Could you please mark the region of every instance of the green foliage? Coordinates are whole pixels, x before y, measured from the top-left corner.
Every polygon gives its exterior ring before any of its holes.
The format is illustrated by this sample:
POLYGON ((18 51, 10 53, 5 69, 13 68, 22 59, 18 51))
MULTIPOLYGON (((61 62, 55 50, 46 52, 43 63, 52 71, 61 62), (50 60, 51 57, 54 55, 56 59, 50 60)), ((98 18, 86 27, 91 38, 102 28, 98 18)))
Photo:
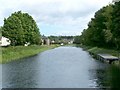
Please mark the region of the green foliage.
POLYGON ((120 9, 119 11, 120 6, 120 2, 116 2, 115 4, 111 4, 107 6, 102 8, 96 12, 94 18, 92 18, 90 22, 88 24, 88 28, 83 30, 82 34, 79 38, 81 39, 79 41, 84 45, 95 46, 100 47, 104 47, 111 48, 116 47, 117 49, 120 48, 120 34, 119 36, 120 32, 120 9))
POLYGON ((75 36, 74 41, 74 43, 79 44, 80 44, 81 40, 80 41, 80 36, 75 36))
POLYGON ((112 21, 113 21, 112 24, 112 32, 115 39, 116 45, 119 50, 120 48, 120 0, 118 3, 117 1, 113 7, 114 9, 112 15, 113 16, 112 21))
POLYGON ((1 48, 0 49, 2 49, 2 59, 0 59, 0 63, 5 63, 10 62, 15 60, 19 60, 21 58, 32 56, 44 51, 50 49, 57 47, 59 47, 57 45, 43 46, 35 45, 31 45, 33 46, 26 46, 28 47, 22 46, 14 46, 16 47, 13 46, 5 48, 1 47, 3 48, 1 48))
POLYGON ((88 41, 88 44, 93 45, 99 46, 103 46, 105 41, 104 36, 104 32, 102 31, 106 29, 104 22, 106 22, 106 20, 103 14, 105 7, 101 9, 95 13, 95 18, 91 19, 91 22, 89 22, 88 27, 88 28, 85 33, 86 35, 85 34, 86 44, 88 41))
POLYGON ((103 14, 106 20, 106 22, 104 22, 104 23, 106 27, 106 29, 104 31, 105 36, 105 40, 107 43, 112 42, 113 35, 111 31, 112 21, 112 15, 111 15, 113 11, 113 7, 110 3, 110 5, 105 7, 107 8, 105 9, 103 14))
POLYGON ((50 36, 48 37, 51 41, 55 41, 54 44, 60 44, 61 43, 68 44, 68 42, 73 40, 74 37, 72 36, 50 36))
POLYGON ((10 39, 11 40, 11 44, 14 45, 24 45, 24 44, 29 42, 31 44, 40 44, 40 35, 39 30, 36 23, 32 17, 27 13, 22 13, 21 11, 17 11, 19 12, 16 12, 12 14, 6 19, 4 19, 4 23, 3 28, 2 35, 10 39))

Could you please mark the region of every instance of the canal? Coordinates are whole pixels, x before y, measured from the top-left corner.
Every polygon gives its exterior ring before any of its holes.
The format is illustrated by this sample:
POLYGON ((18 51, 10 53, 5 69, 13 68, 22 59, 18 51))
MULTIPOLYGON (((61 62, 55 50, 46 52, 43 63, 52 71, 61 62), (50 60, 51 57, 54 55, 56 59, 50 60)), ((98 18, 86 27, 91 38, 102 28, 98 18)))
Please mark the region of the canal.
POLYGON ((119 86, 120 78, 120 70, 116 67, 112 65, 105 63, 99 61, 94 59, 90 56, 88 52, 84 51, 83 49, 78 47, 63 46, 50 50, 46 51, 37 55, 17 61, 12 62, 7 64, 3 64, 2 67, 2 87, 5 88, 104 88, 117 87, 119 86))

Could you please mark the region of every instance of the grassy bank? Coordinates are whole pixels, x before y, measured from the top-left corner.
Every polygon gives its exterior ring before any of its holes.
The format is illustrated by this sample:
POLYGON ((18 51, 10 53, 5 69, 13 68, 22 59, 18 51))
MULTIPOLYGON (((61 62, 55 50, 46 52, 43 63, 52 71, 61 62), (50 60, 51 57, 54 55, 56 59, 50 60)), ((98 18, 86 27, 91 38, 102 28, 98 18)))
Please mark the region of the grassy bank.
POLYGON ((81 47, 85 50, 92 53, 97 54, 109 54, 115 56, 119 57, 118 56, 118 51, 117 51, 113 49, 104 48, 98 47, 85 46, 81 45, 76 45, 79 47, 81 47))
POLYGON ((29 46, 27 47, 23 46, 9 47, 4 48, 6 47, 2 48, 4 47, 1 48, 2 53, 0 57, 1 58, 3 59, 0 59, 0 63, 7 63, 12 61, 15 60, 22 58, 31 56, 39 53, 49 49, 52 49, 58 46, 56 45, 52 45, 48 46, 29 46))
POLYGON ((111 49, 100 48, 96 47, 91 47, 93 48, 89 48, 88 51, 93 53, 96 54, 100 54, 100 53, 113 55, 114 56, 118 56, 118 51, 111 49))
MULTIPOLYGON (((95 56, 96 54, 109 54, 118 57, 118 55, 120 56, 120 54, 118 54, 118 51, 115 50, 114 49, 108 49, 108 48, 100 48, 101 47, 79 46, 82 47, 84 50, 88 51, 88 52, 93 53, 95 56)), ((116 64, 119 64, 120 65, 120 61, 115 61, 114 63, 116 64)), ((120 52, 120 51, 119 51, 120 52)))
MULTIPOLYGON (((105 54, 109 54, 117 57, 120 56, 118 52, 118 51, 112 49, 108 49, 102 48, 94 47, 89 49, 88 50, 88 51, 95 54, 100 54, 98 53, 102 54, 101 53, 105 54)), ((114 61, 113 63, 117 65, 120 65, 120 61, 114 61)))

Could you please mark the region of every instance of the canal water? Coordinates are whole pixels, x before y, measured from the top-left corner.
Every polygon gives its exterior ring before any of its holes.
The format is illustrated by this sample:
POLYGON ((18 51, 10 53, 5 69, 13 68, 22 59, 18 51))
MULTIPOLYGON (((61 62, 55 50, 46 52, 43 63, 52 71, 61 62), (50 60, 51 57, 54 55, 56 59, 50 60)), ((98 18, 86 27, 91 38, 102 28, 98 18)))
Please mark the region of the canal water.
POLYGON ((89 54, 89 53, 85 51, 81 48, 76 47, 64 46, 63 47, 59 47, 51 50, 46 51, 37 55, 17 61, 12 62, 7 64, 3 64, 2 67, 2 87, 5 88, 104 88, 117 87, 119 86, 120 78, 120 70, 116 67, 106 63, 101 62, 92 58, 89 54))

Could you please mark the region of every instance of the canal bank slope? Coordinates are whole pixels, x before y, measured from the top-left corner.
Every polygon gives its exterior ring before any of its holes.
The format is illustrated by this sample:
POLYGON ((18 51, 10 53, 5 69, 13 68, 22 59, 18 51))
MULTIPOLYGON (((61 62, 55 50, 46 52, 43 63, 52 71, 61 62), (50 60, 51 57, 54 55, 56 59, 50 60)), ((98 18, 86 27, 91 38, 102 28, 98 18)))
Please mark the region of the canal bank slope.
POLYGON ((0 63, 4 64, 5 63, 12 62, 10 61, 18 60, 18 59, 27 57, 35 55, 42 52, 46 50, 52 49, 56 47, 58 47, 58 45, 54 45, 46 46, 48 45, 39 46, 36 45, 32 46, 26 46, 28 47, 23 46, 9 47, 3 47, 1 48, 2 54, 0 56, 2 59, 0 59, 0 63))
MULTIPOLYGON (((106 54, 111 55, 117 57, 119 57, 120 56, 118 52, 118 51, 111 49, 101 48, 97 47, 93 47, 80 45, 80 47, 81 47, 85 50, 89 52, 89 53, 93 55, 93 57, 99 54, 106 54)), ((113 64, 120 65, 120 61, 114 61, 113 64)))

